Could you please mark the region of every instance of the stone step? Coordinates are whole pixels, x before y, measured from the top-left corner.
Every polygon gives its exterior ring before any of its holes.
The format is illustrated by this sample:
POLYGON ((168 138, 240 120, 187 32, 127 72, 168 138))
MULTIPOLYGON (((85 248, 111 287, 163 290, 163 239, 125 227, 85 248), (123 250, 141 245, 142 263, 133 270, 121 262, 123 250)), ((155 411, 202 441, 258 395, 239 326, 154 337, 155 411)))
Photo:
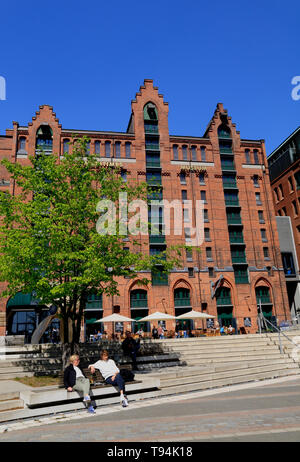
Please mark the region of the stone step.
POLYGON ((19 393, 18 391, 12 392, 7 391, 0 394, 0 402, 3 401, 15 399, 19 399, 19 393))
POLYGON ((23 409, 24 407, 24 401, 20 399, 11 399, 7 400, 1 400, 0 403, 0 413, 3 412, 18 409, 23 409))
POLYGON ((243 354, 250 354, 250 353, 259 355, 260 354, 265 354, 266 352, 270 353, 275 354, 280 351, 278 346, 275 345, 267 348, 242 348, 232 349, 234 348, 226 349, 200 349, 202 350, 196 349, 192 350, 188 349, 176 350, 176 352, 180 357, 184 356, 205 355, 215 355, 215 356, 226 353, 226 355, 243 354))
POLYGON ((161 378, 161 387, 178 385, 204 381, 220 379, 241 376, 252 374, 256 374, 261 372, 265 372, 282 370, 291 369, 295 369, 295 364, 283 365, 282 364, 276 365, 272 365, 257 367, 246 368, 221 372, 210 373, 204 372, 198 375, 188 376, 175 379, 165 378, 161 378))
POLYGON ((206 381, 206 382, 193 383, 185 385, 180 385, 161 388, 159 395, 162 396, 171 395, 179 393, 185 393, 189 392, 221 387, 235 384, 244 383, 273 378, 285 376, 297 375, 300 374, 300 368, 294 368, 296 369, 291 369, 272 371, 265 372, 256 374, 234 377, 223 379, 206 381))
POLYGON ((0 374, 0 381, 3 380, 10 380, 19 377, 30 377, 34 376, 34 372, 11 372, 7 371, 7 373, 4 373, 0 374))
POLYGON ((213 364, 211 363, 220 364, 226 363, 229 364, 233 364, 237 362, 245 361, 268 360, 279 359, 283 357, 287 360, 292 359, 287 355, 283 354, 269 355, 262 355, 258 356, 249 354, 248 356, 241 356, 243 355, 227 357, 228 356, 224 355, 219 357, 205 358, 188 358, 190 359, 185 358, 185 362, 189 365, 198 365, 213 364))

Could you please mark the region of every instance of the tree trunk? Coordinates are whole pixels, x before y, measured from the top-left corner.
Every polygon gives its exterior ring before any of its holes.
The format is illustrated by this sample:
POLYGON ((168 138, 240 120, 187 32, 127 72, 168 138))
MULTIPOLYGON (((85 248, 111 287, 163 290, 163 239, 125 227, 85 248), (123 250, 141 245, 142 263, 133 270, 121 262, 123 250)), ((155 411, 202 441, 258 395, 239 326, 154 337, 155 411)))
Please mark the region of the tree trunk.
POLYGON ((80 357, 80 351, 79 344, 74 342, 70 342, 72 343, 63 343, 62 346, 62 363, 63 371, 69 364, 69 360, 70 356, 74 354, 78 354, 80 357))

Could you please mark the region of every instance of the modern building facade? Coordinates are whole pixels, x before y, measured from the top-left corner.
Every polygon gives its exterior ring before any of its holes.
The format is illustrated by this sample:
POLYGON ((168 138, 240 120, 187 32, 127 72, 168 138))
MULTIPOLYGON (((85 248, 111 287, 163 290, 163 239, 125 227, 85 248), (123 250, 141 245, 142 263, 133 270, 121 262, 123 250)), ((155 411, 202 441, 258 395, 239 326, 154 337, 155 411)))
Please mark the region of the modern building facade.
POLYGON ((286 280, 288 293, 289 303, 293 318, 299 315, 300 310, 299 297, 299 284, 300 280, 299 275, 300 247, 300 126, 276 148, 267 158, 269 166, 270 178, 272 189, 275 212, 278 217, 288 217, 287 220, 277 220, 283 264, 286 280), (290 225, 292 230, 291 236, 290 225))
MULTIPOLYGON (((50 106, 41 106, 27 126, 20 126, 17 122, 0 137, 0 156, 25 164, 29 163, 28 156, 33 155, 39 147, 60 157, 72 147, 73 137, 87 136, 90 140, 87 150, 96 154, 100 162, 121 163, 124 181, 147 182, 152 189, 148 199, 180 200, 184 209, 184 201, 192 201, 194 211, 196 201, 203 201, 204 240, 199 249, 194 248, 183 255, 180 268, 174 268, 168 276, 164 274, 153 275, 142 273, 141 277, 148 276, 152 283, 144 290, 134 281, 127 279, 118 280, 120 296, 108 297, 95 297, 88 302, 85 313, 85 328, 87 334, 98 328, 94 321, 115 311, 137 319, 157 311, 164 311, 173 315, 180 315, 192 309, 215 315, 221 324, 230 324, 238 330, 242 325, 249 332, 257 332, 257 308, 260 300, 264 314, 275 323, 290 318, 290 313, 275 217, 264 140, 250 140, 242 139, 223 104, 219 103, 202 137, 170 135, 168 125, 169 106, 151 80, 145 80, 131 105, 131 115, 126 132, 111 132, 64 129, 50 106)), ((171 216, 171 234, 166 233, 163 206, 156 217, 148 216, 157 223, 159 234, 139 237, 143 252, 154 254, 173 244, 191 244, 192 229, 196 227, 195 216, 184 210, 181 236, 174 232, 174 217, 171 216)), ((43 312, 43 307, 34 306, 34 297, 27 295, 28 301, 19 294, 12 300, 1 299, 0 312, 0 333, 21 333, 26 320, 28 326, 34 324, 37 311, 43 312), (17 319, 23 313, 22 322, 17 319)), ((11 183, 8 175, 1 166, 0 188, 15 193, 15 185, 11 183)), ((133 251, 130 237, 123 244, 133 251)), ((174 329, 174 321, 167 321, 167 329, 174 329)), ((194 324, 195 328, 202 326, 202 321, 194 324)), ((150 329, 150 324, 143 327, 150 329)))

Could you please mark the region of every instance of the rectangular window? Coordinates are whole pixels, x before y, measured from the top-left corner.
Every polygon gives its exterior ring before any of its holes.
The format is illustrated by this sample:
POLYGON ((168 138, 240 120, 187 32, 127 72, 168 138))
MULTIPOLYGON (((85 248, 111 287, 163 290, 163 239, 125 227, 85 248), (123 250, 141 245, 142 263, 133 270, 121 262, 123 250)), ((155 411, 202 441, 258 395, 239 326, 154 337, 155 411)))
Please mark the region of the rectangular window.
POLYGON ((210 247, 206 247, 206 257, 207 261, 212 261, 212 248, 210 247))
POLYGON ((209 269, 208 267, 209 277, 214 277, 214 268, 213 267, 209 267, 209 269))
POLYGON ((199 181, 200 185, 205 185, 205 174, 201 172, 199 174, 199 181))
POLYGON ((188 276, 190 277, 194 277, 194 268, 193 267, 189 267, 188 270, 188 276))
POLYGON ((265 223, 263 212, 264 211, 258 211, 259 222, 261 223, 265 223))
POLYGON ((121 170, 121 177, 123 181, 123 182, 127 182, 127 171, 125 170, 121 170))
POLYGON ((206 148, 203 146, 201 146, 201 161, 206 161, 206 148))
POLYGON ((206 209, 204 209, 203 212, 203 216, 204 222, 209 222, 208 214, 208 210, 206 209))
POLYGON ((186 260, 189 261, 193 261, 193 254, 191 250, 186 249, 186 260))
POLYGON ((263 250, 264 257, 265 259, 269 259, 269 249, 268 247, 264 247, 263 250))
POLYGON ((204 233, 205 241, 211 241, 210 234, 210 229, 208 228, 204 228, 204 233))
POLYGON ((253 178, 253 183, 255 187, 259 187, 259 179, 258 175, 254 175, 253 178))
POLYGON ((184 230, 185 238, 186 242, 191 242, 191 229, 189 228, 184 228, 184 230))
POLYGON ((69 152, 69 143, 70 143, 69 139, 65 139, 63 142, 63 152, 64 154, 68 154, 69 152))
POLYGON ((200 196, 202 201, 207 202, 206 197, 206 192, 205 190, 201 190, 200 192, 200 196))
POLYGON ((185 172, 180 172, 180 183, 182 184, 186 184, 186 176, 185 172))
POLYGON ((255 192, 257 193, 255 193, 256 200, 256 204, 258 205, 262 205, 260 193, 255 192))
POLYGON ((182 159, 184 160, 188 160, 187 151, 187 146, 182 146, 182 159))
POLYGON ((189 216, 189 210, 185 208, 184 207, 183 212, 184 222, 188 222, 190 221, 189 216))
POLYGON ((284 271, 286 277, 294 277, 296 274, 294 263, 293 254, 288 252, 286 253, 282 253, 282 260, 284 271))
POLYGON ((187 190, 183 190, 181 191, 182 201, 188 200, 187 199, 187 190))
POLYGON ((261 233, 261 237, 263 242, 267 242, 267 238, 266 231, 265 229, 261 229, 260 231, 261 233))
POLYGON ((90 154, 90 142, 87 142, 85 146, 85 152, 86 156, 89 156, 90 154))

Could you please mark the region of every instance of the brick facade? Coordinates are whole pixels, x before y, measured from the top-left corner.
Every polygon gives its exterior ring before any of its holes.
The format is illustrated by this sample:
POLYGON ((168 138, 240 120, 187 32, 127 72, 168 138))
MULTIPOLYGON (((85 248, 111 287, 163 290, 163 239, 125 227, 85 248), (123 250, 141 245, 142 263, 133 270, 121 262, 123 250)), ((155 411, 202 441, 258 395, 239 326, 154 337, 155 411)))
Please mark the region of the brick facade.
MULTIPOLYGON (((264 310, 279 320, 290 319, 285 283, 280 254, 264 140, 243 140, 222 104, 218 104, 204 135, 198 137, 170 135, 168 125, 168 105, 151 80, 145 80, 131 105, 132 112, 127 131, 123 133, 64 129, 50 106, 41 106, 27 127, 21 127, 14 121, 12 130, 6 130, 6 135, 0 137, 0 158, 7 157, 23 164, 29 164, 28 155, 35 154, 37 130, 44 124, 51 128, 53 136, 53 152, 63 156, 64 139, 71 141, 73 135, 90 137, 90 152, 100 147, 99 162, 116 159, 127 171, 127 178, 144 182, 151 171, 161 173, 161 183, 163 199, 181 201, 184 193, 188 200, 194 201, 204 199, 205 218, 206 240, 201 246, 200 253, 193 249, 192 255, 183 255, 181 268, 175 269, 169 276, 167 285, 151 285, 146 289, 148 314, 155 311, 166 311, 171 314, 192 309, 220 316, 221 322, 236 323, 237 328, 244 326, 244 318, 251 318, 251 327, 246 325, 246 331, 257 332, 257 287, 263 288, 262 293, 270 293, 264 301, 264 310), (222 274, 224 278, 223 288, 231 290, 223 290, 224 301, 211 298, 211 282, 215 283, 222 274), (145 134, 145 108, 156 109, 157 120, 149 118, 145 134), (189 290, 189 302, 177 299, 175 308, 174 293, 187 294, 189 290), (106 155, 105 142, 110 142, 110 160, 106 155), (186 173, 186 184, 182 184, 180 175, 186 173), (126 149, 126 143, 130 143, 130 157, 126 149), (152 147, 158 142, 157 153, 152 147), (20 137, 24 137, 21 151, 20 137), (116 157, 119 147, 121 157, 116 157), (151 169, 155 161, 157 168, 151 169), (177 150, 174 158, 174 144, 177 150), (152 160, 146 162, 146 156, 152 160)), ((119 306, 121 314, 134 318, 134 309, 131 309, 130 295, 133 290, 140 289, 135 281, 124 279, 118 281, 120 296, 102 298, 103 316, 111 314, 114 307, 119 306)), ((12 193, 16 192, 3 167, 0 171, 3 181, 0 189, 7 189, 12 193)), ((5 330, 6 300, 2 300, 0 307, 0 336, 5 330)), ((185 243, 185 237, 172 234, 165 238, 165 245, 185 243)), ((140 236, 143 252, 149 252, 149 236, 140 236)), ((169 321, 166 328, 174 328, 174 323, 169 321)), ((202 322, 196 322, 194 327, 201 326, 202 322)), ((171 231, 174 224, 171 219, 171 231)))

